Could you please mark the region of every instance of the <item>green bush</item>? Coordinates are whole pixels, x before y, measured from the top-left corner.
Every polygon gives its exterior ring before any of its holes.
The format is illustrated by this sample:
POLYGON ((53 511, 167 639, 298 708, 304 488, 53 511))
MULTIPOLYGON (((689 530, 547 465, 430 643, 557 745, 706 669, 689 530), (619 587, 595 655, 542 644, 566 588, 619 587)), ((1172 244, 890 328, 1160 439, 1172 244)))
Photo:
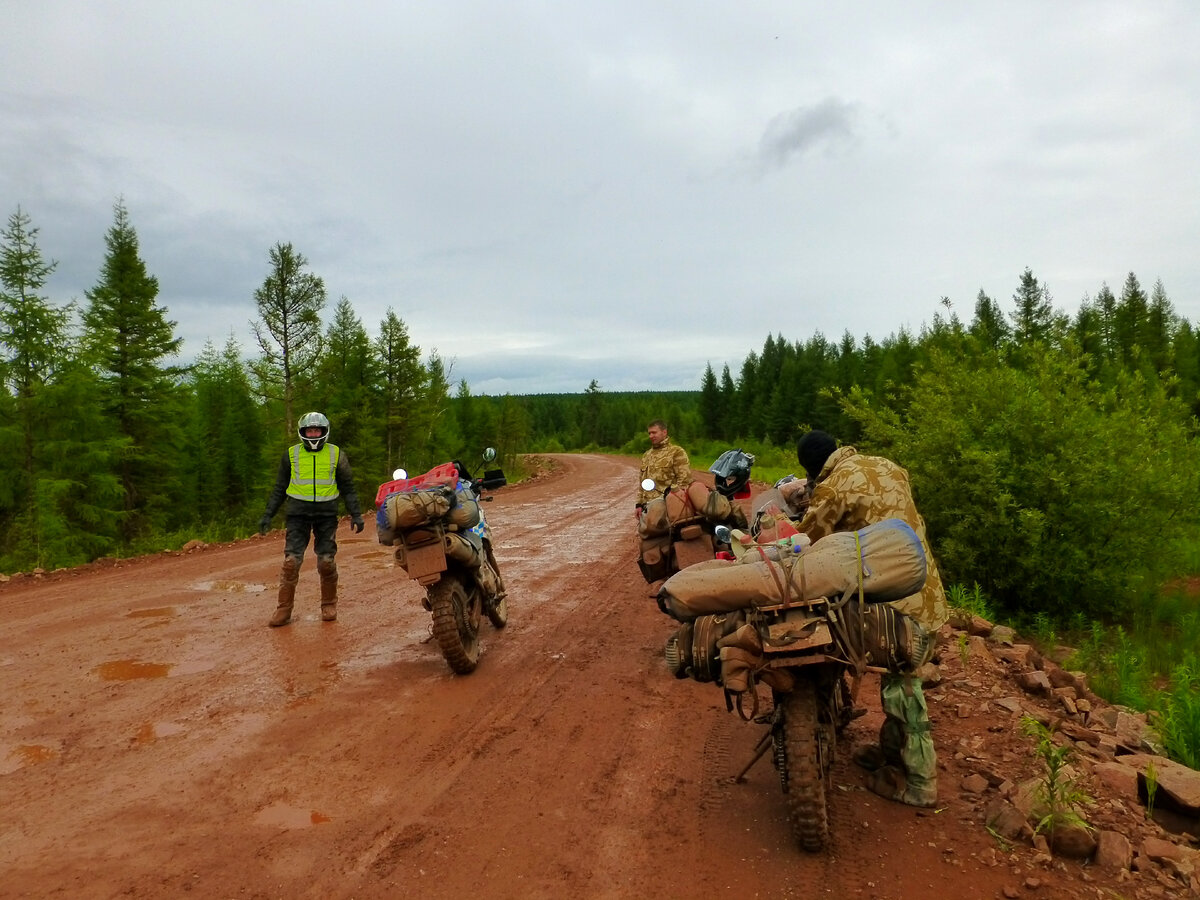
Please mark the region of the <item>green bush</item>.
POLYGON ((918 372, 903 404, 882 402, 856 389, 843 401, 846 411, 861 423, 866 439, 859 450, 882 452, 907 468, 946 582, 979 582, 988 596, 1010 614, 1032 616, 1042 612, 1061 622, 1079 612, 1089 619, 1120 620, 1139 596, 1167 576, 1182 573, 1181 549, 1196 532, 1200 452, 1190 432, 1186 408, 1169 397, 1165 386, 1134 375, 1116 374, 1114 388, 1104 388, 1088 379, 1083 356, 1034 347, 1018 368, 996 354, 968 356, 934 352, 918 372))

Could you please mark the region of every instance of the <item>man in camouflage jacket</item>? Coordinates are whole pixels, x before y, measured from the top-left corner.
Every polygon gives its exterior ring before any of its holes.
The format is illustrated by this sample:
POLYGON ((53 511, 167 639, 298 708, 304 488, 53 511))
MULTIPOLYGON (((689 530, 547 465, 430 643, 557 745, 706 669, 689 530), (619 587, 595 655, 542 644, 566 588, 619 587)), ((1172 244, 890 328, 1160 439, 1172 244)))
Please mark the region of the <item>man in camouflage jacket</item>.
POLYGON ((649 424, 647 431, 652 447, 644 453, 641 462, 636 513, 639 518, 647 502, 665 494, 667 489, 684 490, 693 480, 689 459, 683 448, 671 443, 666 424, 661 420, 655 420, 649 424), (640 483, 648 478, 655 480, 655 489, 649 491, 641 489, 640 483))
POLYGON ((814 541, 834 532, 854 531, 889 518, 899 518, 911 526, 921 539, 927 561, 927 577, 922 592, 887 604, 909 621, 905 625, 908 662, 881 675, 881 701, 885 717, 878 747, 871 746, 854 755, 857 762, 872 770, 867 786, 880 795, 912 805, 930 807, 936 805, 936 756, 920 679, 912 673, 931 656, 936 632, 949 618, 944 589, 926 537, 924 520, 917 511, 905 469, 886 458, 862 455, 852 446, 839 447, 827 433, 814 430, 803 436, 797 446, 797 455, 814 485, 810 504, 798 527, 814 541))

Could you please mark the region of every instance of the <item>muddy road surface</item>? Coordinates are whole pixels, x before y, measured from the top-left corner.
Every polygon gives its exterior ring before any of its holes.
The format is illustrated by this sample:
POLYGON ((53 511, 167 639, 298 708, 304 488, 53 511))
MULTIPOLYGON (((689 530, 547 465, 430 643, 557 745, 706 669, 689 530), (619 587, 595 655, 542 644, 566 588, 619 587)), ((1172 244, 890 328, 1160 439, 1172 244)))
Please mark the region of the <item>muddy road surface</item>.
MULTIPOLYGON (((553 474, 499 490, 485 508, 509 591, 510 625, 500 632, 484 622, 481 664, 471 676, 453 676, 430 637, 430 616, 369 523, 362 535, 339 531, 340 607, 337 623, 320 622, 314 559, 306 556, 292 625, 268 629, 283 551, 283 531, 237 543, 13 579, 0 590, 0 897, 428 898, 873 898, 996 897, 1026 876, 995 856, 994 840, 958 798, 952 772, 942 778, 943 809, 918 811, 867 794, 845 744, 835 768, 831 805, 833 846, 820 856, 803 853, 792 844, 784 798, 768 755, 738 784, 732 778, 750 759, 763 729, 727 712, 720 689, 670 677, 661 650, 673 623, 658 612, 636 567, 633 507, 637 460, 604 456, 557 456, 553 474)), ((1052 871, 1039 875, 1037 897, 1097 896, 1052 871)), ((868 686, 862 694, 871 712, 851 726, 852 738, 866 741, 878 726, 878 701, 868 686)), ((950 720, 933 697, 934 732, 942 759, 952 760, 950 720)))

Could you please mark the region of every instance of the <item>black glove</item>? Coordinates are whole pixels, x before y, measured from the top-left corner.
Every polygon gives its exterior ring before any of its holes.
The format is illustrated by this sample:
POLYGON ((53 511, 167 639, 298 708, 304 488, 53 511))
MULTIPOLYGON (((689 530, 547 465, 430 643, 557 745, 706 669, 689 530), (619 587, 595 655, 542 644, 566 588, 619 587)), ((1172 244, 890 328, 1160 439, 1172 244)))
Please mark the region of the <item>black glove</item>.
POLYGON ((352 516, 352 528, 355 533, 361 533, 364 528, 364 521, 362 516, 352 516))
POLYGON ((271 517, 265 513, 260 520, 259 525, 259 533, 264 535, 269 531, 270 527, 271 517))

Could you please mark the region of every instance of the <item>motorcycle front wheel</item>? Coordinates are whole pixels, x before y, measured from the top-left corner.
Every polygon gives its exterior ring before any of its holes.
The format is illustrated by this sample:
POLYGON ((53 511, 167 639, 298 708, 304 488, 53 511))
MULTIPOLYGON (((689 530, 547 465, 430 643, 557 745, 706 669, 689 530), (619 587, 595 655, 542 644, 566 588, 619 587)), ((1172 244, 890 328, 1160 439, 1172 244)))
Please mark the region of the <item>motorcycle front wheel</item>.
POLYGON ((456 576, 447 574, 427 589, 433 618, 433 633, 447 662, 456 674, 468 674, 476 668, 479 656, 479 629, 482 610, 479 590, 473 588, 468 590, 456 576))
MULTIPOLYGON (((485 612, 492 625, 497 629, 502 629, 507 625, 508 617, 507 603, 503 586, 501 583, 501 599, 496 602, 485 602, 485 612)), ((499 578, 499 569, 489 541, 485 546, 487 558, 487 562, 499 578)))
POLYGON ((798 679, 794 690, 776 698, 782 705, 781 735, 785 772, 781 773, 790 810, 793 830, 800 847, 808 852, 818 852, 824 848, 829 836, 826 777, 829 767, 823 748, 826 744, 821 738, 822 725, 819 720, 817 686, 812 680, 798 679))

